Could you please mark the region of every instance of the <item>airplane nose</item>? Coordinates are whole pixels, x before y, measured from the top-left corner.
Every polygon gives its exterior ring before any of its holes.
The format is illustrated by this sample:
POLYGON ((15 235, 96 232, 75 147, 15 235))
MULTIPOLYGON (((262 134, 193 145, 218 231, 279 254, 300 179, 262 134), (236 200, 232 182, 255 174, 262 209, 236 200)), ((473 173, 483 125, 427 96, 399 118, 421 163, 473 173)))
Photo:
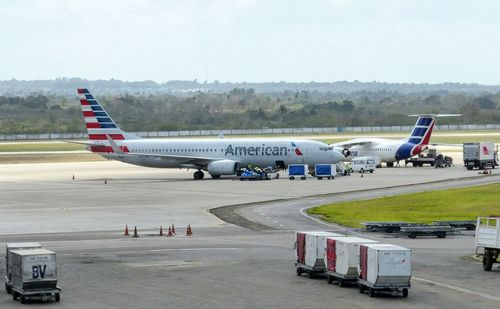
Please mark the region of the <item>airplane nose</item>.
POLYGON ((345 157, 341 152, 334 150, 333 150, 331 155, 332 159, 333 162, 336 163, 343 161, 345 158, 345 157))

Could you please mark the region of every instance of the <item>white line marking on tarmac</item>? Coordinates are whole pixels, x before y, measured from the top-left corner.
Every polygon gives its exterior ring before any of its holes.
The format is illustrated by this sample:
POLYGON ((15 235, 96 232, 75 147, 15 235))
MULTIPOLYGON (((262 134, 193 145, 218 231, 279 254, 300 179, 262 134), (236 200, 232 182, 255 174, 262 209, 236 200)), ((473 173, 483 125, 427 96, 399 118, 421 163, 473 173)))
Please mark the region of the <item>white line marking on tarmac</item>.
POLYGON ((464 288, 451 285, 422 278, 418 277, 412 276, 412 279, 419 281, 436 285, 448 288, 449 289, 454 290, 460 292, 471 294, 491 300, 498 301, 500 301, 500 297, 498 297, 491 295, 471 290, 464 288))

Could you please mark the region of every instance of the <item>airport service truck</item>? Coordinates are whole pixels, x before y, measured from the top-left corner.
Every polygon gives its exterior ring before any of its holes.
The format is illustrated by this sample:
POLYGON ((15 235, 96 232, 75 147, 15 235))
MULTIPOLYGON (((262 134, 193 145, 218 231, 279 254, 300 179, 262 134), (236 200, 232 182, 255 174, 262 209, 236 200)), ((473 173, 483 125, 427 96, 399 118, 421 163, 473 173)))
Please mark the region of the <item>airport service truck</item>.
POLYGON ((296 257, 296 261, 295 263, 297 275, 301 277, 302 273, 307 273, 309 278, 313 278, 317 274, 323 274, 325 270, 324 256, 325 250, 325 237, 341 237, 341 234, 320 231, 300 232, 299 231, 295 233, 296 239, 295 243, 296 257))
POLYGON ((478 143, 463 143, 463 155, 464 165, 468 170, 472 170, 474 168, 483 169, 487 167, 494 168, 498 165, 498 147, 495 151, 495 145, 491 142, 482 142, 478 143))
POLYGON ((15 250, 11 251, 12 267, 12 294, 14 300, 21 299, 21 303, 25 303, 29 298, 37 298, 45 301, 53 299, 58 303, 60 300, 61 289, 57 285, 56 253, 45 249, 31 249, 27 250, 15 250))
POLYGON ((500 217, 478 217, 476 225, 476 229, 475 240, 476 251, 482 249, 484 250, 483 261, 483 269, 490 272, 494 263, 499 263, 498 259, 500 255, 500 217))
POLYGON ((8 294, 12 294, 12 264, 11 251, 18 250, 22 250, 35 249, 42 248, 41 244, 37 242, 25 242, 21 243, 6 243, 6 251, 5 260, 6 264, 5 281, 5 287, 8 294))

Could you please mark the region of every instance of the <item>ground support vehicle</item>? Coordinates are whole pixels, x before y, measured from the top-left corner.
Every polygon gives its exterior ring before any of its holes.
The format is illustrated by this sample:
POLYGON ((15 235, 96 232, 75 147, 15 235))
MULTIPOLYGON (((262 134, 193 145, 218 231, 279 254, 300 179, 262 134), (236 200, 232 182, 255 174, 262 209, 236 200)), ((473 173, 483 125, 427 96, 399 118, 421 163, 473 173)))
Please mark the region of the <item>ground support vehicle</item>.
POLYGON ((476 228, 476 221, 472 220, 456 220, 452 221, 435 221, 431 224, 436 225, 444 226, 448 225, 451 226, 455 228, 464 228, 468 230, 475 230, 476 228))
POLYGON ((365 227, 367 231, 384 231, 388 233, 398 232, 400 231, 402 227, 406 227, 419 226, 426 225, 423 223, 418 223, 398 222, 362 222, 361 224, 365 227))
POLYGON ((373 173, 376 168, 375 158, 371 157, 356 157, 351 160, 351 167, 353 172, 357 172, 362 173, 368 172, 373 173))
POLYGON ((324 178, 331 180, 329 179, 334 179, 336 175, 336 165, 334 164, 317 164, 316 163, 314 172, 315 171, 314 175, 318 180, 322 180, 324 178))
POLYGON ((487 167, 494 168, 498 165, 498 146, 495 152, 495 144, 491 142, 482 142, 478 143, 463 143, 463 155, 464 165, 468 170, 472 170, 473 168, 484 169, 487 167))
POLYGON ((490 272, 494 263, 500 263, 498 259, 500 255, 500 217, 478 217, 477 221, 475 238, 475 242, 476 252, 480 249, 484 249, 483 262, 483 269, 490 272))
POLYGON ((308 166, 307 164, 290 164, 289 166, 288 164, 288 169, 289 179, 293 181, 296 177, 301 179, 302 180, 306 180, 309 171, 308 166))
POLYGON ((242 174, 241 172, 240 179, 241 181, 248 180, 250 181, 255 180, 269 180, 271 179, 268 174, 264 171, 258 168, 251 170, 247 169, 243 169, 242 174))
POLYGON ((296 270, 296 274, 299 276, 306 272, 309 278, 313 278, 315 275, 324 274, 325 270, 324 256, 325 250, 325 237, 341 237, 343 235, 334 233, 317 231, 307 232, 301 232, 297 231, 295 245, 296 253, 296 260, 295 264, 296 270))
POLYGON ((336 280, 339 286, 342 287, 349 283, 358 283, 359 247, 360 244, 377 243, 376 241, 358 237, 345 237, 326 237, 325 240, 326 255, 325 253, 324 258, 326 269, 326 274, 329 285, 336 280))
POLYGON ((370 297, 374 297, 376 293, 387 291, 390 292, 395 296, 400 294, 404 297, 408 297, 408 289, 410 288, 411 268, 411 250, 399 246, 387 244, 361 244, 359 247, 360 255, 358 271, 359 275, 359 292, 363 294, 366 289, 370 297))
POLYGON ((61 289, 57 286, 57 277, 56 256, 55 252, 44 249, 32 249, 28 250, 15 250, 11 251, 12 265, 12 294, 14 300, 20 299, 23 304, 30 298, 36 298, 44 300, 49 300, 53 299, 58 303, 60 300, 61 289))
POLYGON ((421 153, 419 155, 405 160, 405 165, 406 167, 409 163, 415 167, 421 167, 426 164, 431 165, 429 166, 434 166, 436 161, 437 153, 436 149, 428 149, 426 154, 425 155, 421 153))
POLYGON ((24 250, 42 248, 41 244, 37 242, 25 242, 21 243, 6 243, 6 251, 5 260, 6 264, 5 281, 5 288, 8 294, 12 294, 12 264, 11 251, 18 250, 24 250))
POLYGON ((436 156, 434 166, 436 168, 442 168, 449 167, 453 166, 453 160, 451 157, 442 155, 443 154, 440 154, 436 156))
POLYGON ((458 231, 454 227, 447 225, 425 225, 421 226, 417 226, 401 227, 401 233, 408 236, 410 238, 415 238, 420 235, 421 236, 425 236, 434 235, 440 238, 445 238, 447 234, 451 233, 455 233, 458 231))

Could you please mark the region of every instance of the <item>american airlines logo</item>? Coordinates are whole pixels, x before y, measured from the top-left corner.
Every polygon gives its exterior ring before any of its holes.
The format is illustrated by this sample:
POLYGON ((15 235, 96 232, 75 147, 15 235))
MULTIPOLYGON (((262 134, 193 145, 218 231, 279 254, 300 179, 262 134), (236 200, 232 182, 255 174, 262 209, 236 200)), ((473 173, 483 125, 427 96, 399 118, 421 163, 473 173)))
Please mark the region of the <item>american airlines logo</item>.
POLYGON ((288 153, 288 148, 283 146, 282 147, 272 146, 265 146, 265 144, 261 144, 263 145, 254 147, 252 146, 248 147, 244 146, 237 146, 233 147, 230 143, 225 151, 225 155, 242 156, 286 156, 288 153))

